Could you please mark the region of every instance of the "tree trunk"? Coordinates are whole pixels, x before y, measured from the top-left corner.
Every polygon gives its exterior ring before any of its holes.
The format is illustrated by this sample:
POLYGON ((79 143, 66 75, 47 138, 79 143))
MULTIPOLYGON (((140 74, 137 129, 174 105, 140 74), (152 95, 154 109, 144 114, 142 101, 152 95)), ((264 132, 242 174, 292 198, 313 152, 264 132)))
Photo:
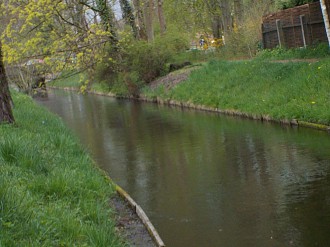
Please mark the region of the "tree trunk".
POLYGON ((153 0, 146 0, 144 11, 145 13, 145 17, 147 33, 148 40, 149 42, 153 41, 154 37, 153 22, 153 0))
POLYGON ((158 0, 158 15, 160 26, 160 31, 162 36, 165 33, 166 29, 166 24, 164 15, 163 10, 163 0, 158 0))
POLYGON ((241 0, 234 0, 234 16, 236 25, 238 26, 242 23, 243 13, 243 1, 241 0))
POLYGON ((222 26, 221 19, 220 15, 216 15, 212 16, 212 33, 214 38, 217 39, 221 38, 222 34, 221 36, 221 32, 222 26))
POLYGON ((115 47, 113 48, 117 48, 118 43, 118 39, 115 26, 115 17, 113 12, 110 6, 108 6, 107 0, 96 0, 96 4, 101 21, 105 31, 109 31, 110 32, 110 36, 109 37, 111 44, 115 47))
POLYGON ((119 1, 121 8, 122 12, 122 16, 125 21, 126 24, 131 26, 132 31, 133 35, 137 40, 138 36, 138 32, 136 23, 132 8, 132 7, 129 1, 127 0, 119 0, 119 1))
POLYGON ((223 21, 224 34, 225 36, 232 30, 232 26, 231 11, 229 2, 226 0, 220 0, 220 7, 222 15, 223 21))
POLYGON ((320 3, 322 11, 324 22, 325 27, 328 40, 329 48, 330 46, 330 29, 329 18, 326 5, 326 1, 324 0, 320 0, 320 3))
POLYGON ((144 17, 143 12, 141 6, 140 0, 133 0, 133 4, 135 12, 135 17, 138 33, 138 39, 147 40, 148 37, 147 36, 146 29, 144 21, 144 17))
POLYGON ((205 2, 207 7, 208 12, 210 13, 210 17, 211 21, 213 38, 219 38, 222 36, 221 31, 223 31, 223 19, 221 14, 224 14, 220 11, 221 3, 221 2, 217 0, 209 0, 205 2))
POLYGON ((0 44, 0 123, 5 123, 3 122, 12 123, 14 122, 14 117, 12 111, 12 101, 9 89, 8 82, 6 76, 3 61, 1 41, 0 44))

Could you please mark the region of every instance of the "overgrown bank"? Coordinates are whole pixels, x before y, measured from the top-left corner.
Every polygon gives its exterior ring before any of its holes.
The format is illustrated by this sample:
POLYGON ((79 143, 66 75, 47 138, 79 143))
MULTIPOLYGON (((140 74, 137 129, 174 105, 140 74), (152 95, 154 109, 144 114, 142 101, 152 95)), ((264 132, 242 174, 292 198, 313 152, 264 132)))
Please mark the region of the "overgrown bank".
MULTIPOLYGON (((284 51, 278 49, 264 53, 260 56, 252 60, 231 61, 213 60, 200 66, 176 71, 149 84, 140 89, 140 97, 153 101, 168 103, 174 102, 180 105, 198 106, 198 108, 217 110, 221 112, 240 115, 265 120, 271 120, 295 123, 297 121, 330 126, 330 59, 322 49, 323 58, 319 55, 315 57, 314 50, 302 50, 295 54, 294 50, 284 51), (186 75, 188 70, 192 71, 187 79, 186 75), (182 78, 187 80, 178 80, 182 78), (308 52, 312 52, 311 56, 308 52)), ((103 84, 94 83, 90 91, 108 94, 110 89, 103 84)), ((59 86, 73 85, 72 82, 76 81, 75 87, 79 87, 77 80, 69 78, 65 81, 56 82, 52 85, 59 86)), ((130 96, 129 90, 124 88, 119 92, 111 90, 110 95, 125 96, 130 96)))
POLYGON ((16 120, 16 125, 0 125, 0 246, 127 246, 115 231, 114 215, 109 206, 109 198, 115 193, 115 187, 93 166, 93 162, 76 140, 59 119, 44 109, 36 106, 30 98, 21 94, 13 93, 15 107, 14 112, 16 120))
POLYGON ((290 120, 294 119, 318 124, 330 125, 330 59, 328 58, 317 62, 299 61, 292 62, 288 61, 276 62, 258 59, 247 61, 211 61, 199 70, 193 71, 188 80, 171 88, 166 88, 161 85, 153 89, 149 88, 144 88, 143 93, 148 98, 159 98, 165 101, 173 100, 225 110, 229 112, 239 112, 251 116, 262 117, 263 119, 284 120, 290 120))

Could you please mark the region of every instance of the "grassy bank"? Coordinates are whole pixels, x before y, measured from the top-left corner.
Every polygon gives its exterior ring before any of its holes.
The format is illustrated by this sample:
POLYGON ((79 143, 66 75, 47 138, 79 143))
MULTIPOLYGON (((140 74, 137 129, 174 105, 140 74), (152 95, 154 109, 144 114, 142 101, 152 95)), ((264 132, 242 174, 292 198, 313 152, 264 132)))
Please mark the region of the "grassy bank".
POLYGON ((114 226, 113 215, 109 206, 109 198, 114 192, 114 186, 104 177, 100 171, 93 166, 93 162, 71 134, 59 119, 42 108, 36 106, 31 99, 20 94, 14 93, 16 125, 0 125, 0 246, 126 246, 116 234, 114 226))
MULTIPOLYGON (((194 70, 185 82, 177 82, 178 76, 170 76, 175 74, 180 74, 180 70, 171 74, 160 83, 156 83, 158 87, 146 85, 141 89, 141 95, 151 99, 157 98, 166 101, 173 100, 213 108, 217 108, 229 112, 241 113, 256 118, 279 120, 295 120, 319 124, 330 125, 330 55, 327 43, 305 49, 282 49, 264 50, 260 52, 257 57, 251 60, 234 60, 224 61, 227 52, 221 50, 214 52, 195 51, 178 54, 174 57, 174 62, 191 61, 195 64, 203 64, 200 69, 194 70)), ((120 96, 129 96, 128 87, 123 83, 116 82, 110 92, 120 96)), ((110 90, 105 81, 101 83, 92 83, 91 90, 104 93, 110 90)), ((71 86, 78 82, 73 78, 69 78, 63 81, 54 82, 53 86, 71 86)))
POLYGON ((168 90, 163 85, 151 90, 149 87, 144 88, 143 94, 150 98, 158 97, 164 100, 173 100, 227 110, 246 113, 250 115, 257 115, 271 118, 276 120, 293 119, 315 123, 330 125, 330 59, 326 58, 319 61, 311 63, 307 61, 303 62, 275 62, 259 58, 248 61, 211 61, 205 65, 200 69, 193 72, 188 80, 168 90))

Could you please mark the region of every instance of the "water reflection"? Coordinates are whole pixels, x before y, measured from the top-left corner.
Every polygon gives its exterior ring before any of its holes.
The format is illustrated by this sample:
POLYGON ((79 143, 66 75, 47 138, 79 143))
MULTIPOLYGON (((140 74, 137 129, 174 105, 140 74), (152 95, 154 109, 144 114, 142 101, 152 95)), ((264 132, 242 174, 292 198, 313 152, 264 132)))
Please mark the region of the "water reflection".
POLYGON ((328 230, 330 226, 330 139, 327 133, 304 129, 292 129, 271 124, 267 124, 211 114, 165 107, 149 104, 135 103, 90 95, 80 95, 56 91, 49 94, 48 101, 41 102, 62 117, 89 149, 101 167, 109 173, 113 180, 127 190, 145 210, 155 225, 167 246, 322 246, 326 246, 330 241, 328 230))

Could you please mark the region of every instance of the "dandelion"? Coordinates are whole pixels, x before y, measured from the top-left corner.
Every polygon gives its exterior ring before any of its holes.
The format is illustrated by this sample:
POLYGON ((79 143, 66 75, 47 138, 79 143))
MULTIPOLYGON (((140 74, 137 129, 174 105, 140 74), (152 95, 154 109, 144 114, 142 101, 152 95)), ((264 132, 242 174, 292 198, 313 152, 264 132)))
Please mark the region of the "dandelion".
POLYGON ((311 104, 315 104, 317 102, 313 101, 312 100, 311 104))

